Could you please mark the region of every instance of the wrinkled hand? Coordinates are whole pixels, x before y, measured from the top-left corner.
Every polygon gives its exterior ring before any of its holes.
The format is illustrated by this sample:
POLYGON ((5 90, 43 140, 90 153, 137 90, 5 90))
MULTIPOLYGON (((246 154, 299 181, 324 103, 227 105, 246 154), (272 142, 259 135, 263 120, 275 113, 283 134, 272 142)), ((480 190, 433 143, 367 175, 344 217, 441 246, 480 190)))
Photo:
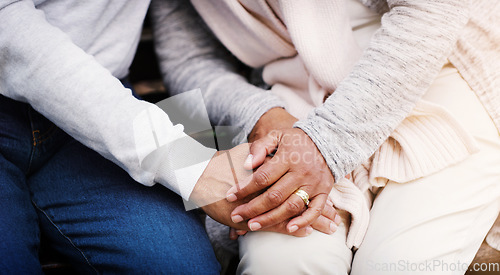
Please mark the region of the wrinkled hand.
POLYGON ((248 137, 248 142, 253 142, 268 135, 271 131, 283 129, 291 129, 297 120, 298 119, 291 115, 283 108, 273 108, 269 110, 259 119, 250 133, 248 137))
MULTIPOLYGON (((228 202, 225 198, 228 189, 235 184, 235 179, 241 179, 252 173, 244 168, 244 162, 249 152, 249 144, 244 144, 227 151, 217 152, 211 160, 195 186, 189 200, 202 208, 206 214, 221 223, 240 230, 250 230, 245 223, 233 223, 230 217, 231 212, 237 207, 249 201, 260 193, 257 193, 249 196, 245 199, 237 202, 228 202)), ((265 229, 269 231, 288 234, 300 237, 309 235, 312 231, 312 227, 303 228, 291 234, 287 231, 286 226, 289 220, 285 220, 265 229)), ((320 222, 318 226, 324 228, 328 227, 334 218, 334 214, 331 220, 320 222)), ((324 216, 332 217, 331 212, 324 216)))
POLYGON ((251 230, 259 230, 292 218, 287 227, 288 232, 295 232, 313 224, 320 216, 325 206, 328 196, 334 184, 334 179, 323 157, 307 134, 299 129, 274 130, 266 136, 254 142, 251 146, 251 154, 245 164, 247 169, 253 169, 262 164, 254 173, 244 181, 230 189, 227 193, 227 201, 234 202, 244 199, 248 196, 257 192, 264 192, 247 203, 239 206, 231 213, 231 219, 235 223, 250 219, 247 224, 251 230), (293 193, 300 188, 309 194, 310 203, 307 208, 300 197, 293 193), (266 156, 275 152, 271 160, 263 164, 266 156))
MULTIPOLYGON (((333 202, 329 196, 326 205, 318 219, 312 223, 312 229, 322 232, 326 234, 333 234, 337 229, 341 222, 341 217, 333 206, 333 202)), ((236 240, 240 236, 244 235, 249 231, 239 229, 231 228, 229 235, 229 239, 236 240)), ((290 234, 289 232, 286 233, 290 234)), ((288 221, 285 222, 288 223, 288 221)))

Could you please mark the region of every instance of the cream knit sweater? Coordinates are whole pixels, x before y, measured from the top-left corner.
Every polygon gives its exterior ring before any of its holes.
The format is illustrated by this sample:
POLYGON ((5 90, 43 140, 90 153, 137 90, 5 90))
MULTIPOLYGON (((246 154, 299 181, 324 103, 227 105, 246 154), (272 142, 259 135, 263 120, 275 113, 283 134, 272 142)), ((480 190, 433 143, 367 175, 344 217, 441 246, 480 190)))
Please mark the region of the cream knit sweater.
POLYGON ((353 216, 346 244, 357 247, 362 240, 368 224, 368 212, 372 199, 371 191, 384 185, 389 180, 403 183, 433 173, 462 160, 477 150, 474 140, 453 118, 447 111, 438 106, 420 100, 449 56, 461 73, 466 67, 470 77, 477 72, 481 76, 470 85, 477 92, 496 124, 500 128, 498 85, 498 70, 493 70, 500 62, 481 63, 479 57, 500 60, 500 56, 484 33, 495 34, 489 22, 499 16, 490 12, 499 9, 497 2, 482 0, 478 8, 472 9, 467 1, 361 1, 367 6, 385 14, 382 20, 382 27, 374 36, 368 48, 362 54, 353 39, 343 1, 260 0, 256 1, 210 0, 192 0, 195 7, 222 42, 242 61, 254 67, 264 66, 264 80, 272 86, 272 91, 284 98, 290 112, 301 119, 296 125, 308 133, 322 153, 336 178, 336 184, 332 194, 336 207, 347 211, 353 216), (354 170, 353 183, 343 178, 344 174, 354 170), (479 45, 490 50, 487 55, 475 44, 485 40, 479 45), (322 99, 335 91, 323 105, 322 99), (466 62, 475 60, 474 67, 466 62), (473 35, 477 39, 467 44, 473 35))

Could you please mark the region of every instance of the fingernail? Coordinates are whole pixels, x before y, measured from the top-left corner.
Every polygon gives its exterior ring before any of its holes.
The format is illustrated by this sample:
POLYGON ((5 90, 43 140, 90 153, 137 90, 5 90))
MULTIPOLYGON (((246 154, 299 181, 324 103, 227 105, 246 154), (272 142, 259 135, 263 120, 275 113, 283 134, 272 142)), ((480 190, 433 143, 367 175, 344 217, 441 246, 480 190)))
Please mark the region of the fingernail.
POLYGON ((234 223, 238 223, 244 220, 243 219, 240 215, 239 215, 235 215, 231 217, 231 218, 234 223))
POLYGON ((233 202, 237 200, 237 198, 235 194, 233 193, 229 193, 231 194, 228 194, 226 198, 228 202, 233 202))
POLYGON ((228 195, 236 192, 237 191, 237 187, 235 186, 231 186, 226 193, 226 196, 228 196, 228 195))
POLYGON ((336 231, 338 227, 334 222, 331 222, 330 225, 330 232, 332 233, 336 232, 336 231))
POLYGON ((254 231, 258 230, 262 227, 261 224, 260 224, 256 222, 252 222, 254 223, 250 223, 249 226, 250 230, 254 231))
POLYGON ((313 228, 311 226, 307 226, 306 229, 306 234, 309 235, 313 232, 313 228))
POLYGON ((230 230, 230 235, 229 235, 231 240, 236 240, 238 237, 237 232, 233 229, 230 230))
POLYGON ((253 158, 254 156, 251 154, 249 154, 246 159, 244 163, 244 166, 250 166, 251 168, 252 164, 253 158))
POLYGON ((294 225, 289 228, 289 232, 292 233, 298 230, 299 227, 296 225, 294 225))
POLYGON ((334 219, 334 222, 338 225, 340 225, 341 221, 341 218, 337 213, 334 219))

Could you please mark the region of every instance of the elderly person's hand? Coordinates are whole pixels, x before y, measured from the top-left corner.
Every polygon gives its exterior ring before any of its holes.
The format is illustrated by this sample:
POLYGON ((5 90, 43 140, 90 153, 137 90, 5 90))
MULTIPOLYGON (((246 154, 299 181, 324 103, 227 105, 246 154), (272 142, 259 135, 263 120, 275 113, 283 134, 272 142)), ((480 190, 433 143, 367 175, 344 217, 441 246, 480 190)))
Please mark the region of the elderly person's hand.
POLYGON ((275 153, 273 158, 260 166, 251 177, 227 191, 227 201, 234 202, 265 189, 264 193, 254 198, 248 203, 238 206, 231 214, 232 222, 237 223, 250 219, 247 224, 251 230, 258 230, 281 222, 292 217, 286 228, 291 233, 311 225, 320 217, 334 183, 334 178, 324 159, 310 138, 301 129, 284 129, 273 131, 264 137, 254 142, 251 146, 251 153, 245 164, 248 169, 255 168, 261 164, 269 154, 275 153), (310 204, 306 205, 308 199, 304 196, 304 192, 309 196, 310 204))
POLYGON ((261 117, 257 122, 248 137, 248 142, 253 142, 259 139, 264 137, 274 130, 287 129, 292 129, 295 122, 297 122, 297 118, 288 113, 285 109, 281 108, 272 108, 263 115, 261 117))
MULTIPOLYGON (((333 206, 333 202, 329 196, 325 207, 317 220, 312 223, 311 227, 307 226, 306 229, 306 235, 308 235, 312 229, 322 232, 326 234, 333 234, 337 229, 341 222, 341 217, 333 206)), ((303 230, 299 230, 293 233, 290 233, 287 229, 286 232, 282 232, 284 228, 283 225, 285 225, 291 220, 289 219, 276 226, 272 226, 262 230, 265 231, 270 231, 267 229, 271 228, 272 229, 279 228, 281 233, 297 236, 296 232, 298 232, 302 234, 303 230)), ((240 235, 244 235, 249 231, 239 229, 231 228, 229 235, 229 238, 233 240, 237 239, 240 235)))
MULTIPOLYGON (((235 179, 240 179, 251 172, 244 169, 244 162, 249 153, 248 144, 244 144, 227 151, 219 152, 214 156, 210 162, 195 186, 190 197, 190 201, 202 207, 206 214, 219 222, 242 231, 241 232, 248 230, 246 223, 233 223, 230 217, 231 212, 237 207, 249 201, 260 193, 254 194, 243 200, 236 202, 229 202, 224 199, 228 189, 235 184, 235 179)), ((332 207, 323 211, 323 216, 313 224, 314 228, 326 233, 334 233, 331 226, 332 222, 337 221, 338 226, 338 220, 335 209, 332 207)), ((309 235, 312 231, 312 227, 306 227, 294 232, 289 232, 286 227, 290 219, 284 219, 265 230, 292 235, 300 237, 309 235)))

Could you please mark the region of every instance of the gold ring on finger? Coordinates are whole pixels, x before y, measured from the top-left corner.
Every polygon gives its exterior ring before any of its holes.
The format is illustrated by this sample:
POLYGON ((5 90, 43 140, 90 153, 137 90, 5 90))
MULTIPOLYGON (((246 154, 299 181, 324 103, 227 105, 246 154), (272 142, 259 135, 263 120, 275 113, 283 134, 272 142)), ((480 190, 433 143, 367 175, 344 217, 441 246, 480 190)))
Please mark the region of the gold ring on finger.
POLYGON ((310 202, 309 200, 309 196, 307 192, 301 189, 298 189, 293 193, 298 196, 302 199, 306 206, 308 206, 309 202, 310 202))

